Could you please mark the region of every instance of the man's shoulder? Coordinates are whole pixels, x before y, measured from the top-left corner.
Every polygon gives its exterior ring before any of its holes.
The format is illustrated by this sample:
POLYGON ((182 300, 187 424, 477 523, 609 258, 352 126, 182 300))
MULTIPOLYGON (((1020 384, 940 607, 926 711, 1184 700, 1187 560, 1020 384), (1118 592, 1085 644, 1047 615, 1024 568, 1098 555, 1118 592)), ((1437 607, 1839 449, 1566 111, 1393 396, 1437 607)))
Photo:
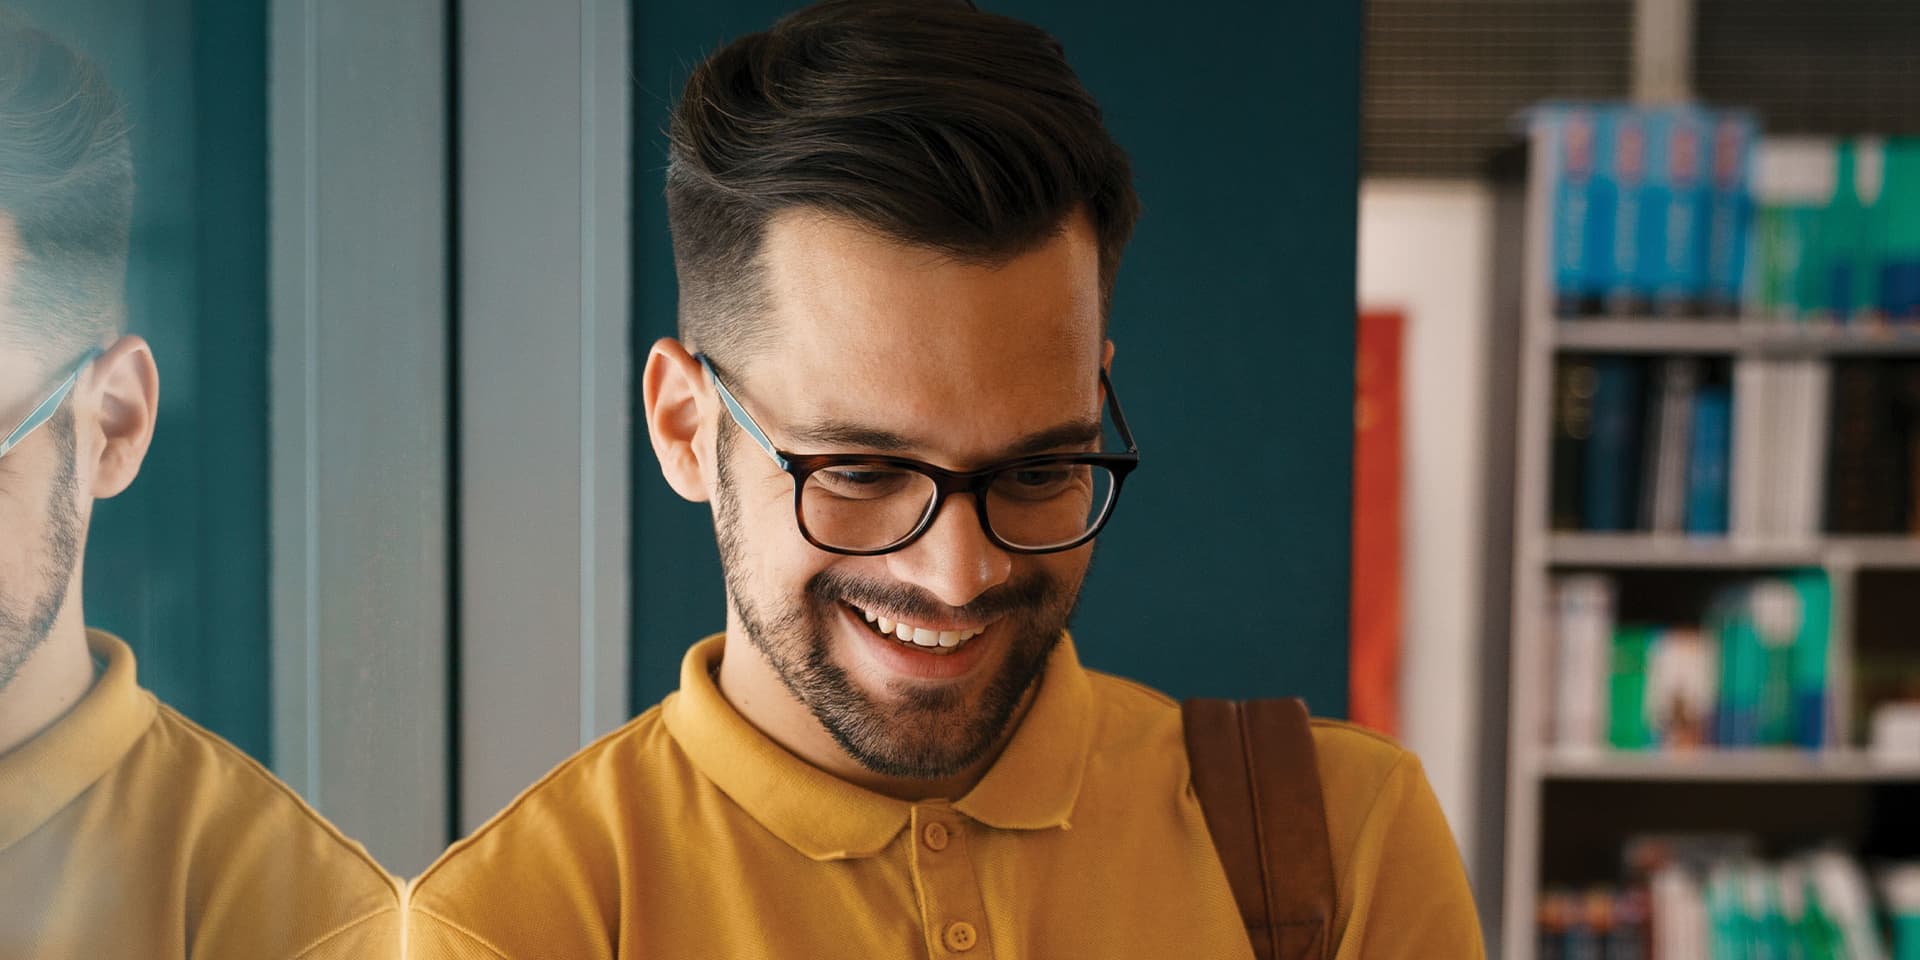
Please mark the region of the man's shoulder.
MULTIPOLYGON (((514 904, 513 916, 542 918, 543 929, 587 938, 618 925, 617 893, 624 885, 619 865, 647 845, 673 841, 686 833, 673 818, 683 816, 697 777, 665 725, 663 702, 567 758, 464 839, 455 843, 408 886, 409 950, 424 958, 516 953, 508 943, 529 934, 518 921, 503 918, 502 905, 514 904)), ((551 943, 552 955, 589 956, 585 944, 551 943)))
POLYGON ((689 785, 689 770, 662 718, 664 704, 658 704, 562 761, 469 835, 454 844, 412 883, 415 904, 444 887, 469 884, 473 866, 529 857, 566 861, 580 850, 611 849, 632 818, 660 808, 665 796, 689 785))
POLYGON ((172 796, 176 801, 159 805, 156 815, 186 821, 181 826, 198 841, 197 858, 225 859, 231 869, 281 872, 295 867, 333 885, 333 892, 360 895, 373 902, 397 903, 398 883, 365 849, 324 818, 293 789, 244 751, 161 702, 151 727, 127 759, 127 775, 150 783, 149 800, 172 796), (298 859, 297 865, 285 862, 289 855, 298 859))
POLYGON ((1396 769, 1407 763, 1417 763, 1413 754, 1392 737, 1345 721, 1315 717, 1311 724, 1318 765, 1324 777, 1328 767, 1336 767, 1370 781, 1382 783, 1391 777, 1396 769))
POLYGON ((152 848, 127 856, 171 864, 180 878, 210 878, 209 884, 187 883, 185 910, 199 921, 198 945, 224 955, 335 956, 336 945, 396 927, 401 885, 359 843, 346 836, 260 763, 223 738, 161 703, 149 728, 113 775, 123 781, 110 793, 137 799, 128 811, 129 837, 152 848))
MULTIPOLYGON (((1099 724, 1098 745, 1109 749, 1126 746, 1185 750, 1182 704, 1166 694, 1137 681, 1089 670, 1099 724)), ((1315 717, 1310 721, 1318 767, 1328 793, 1377 792, 1393 777, 1397 769, 1413 761, 1413 755, 1392 738, 1345 721, 1315 717)))
POLYGON ((1179 702, 1158 690, 1134 680, 1089 669, 1086 673, 1092 686, 1098 745, 1109 748, 1152 743, 1165 743, 1170 735, 1177 738, 1181 730, 1181 708, 1179 702))

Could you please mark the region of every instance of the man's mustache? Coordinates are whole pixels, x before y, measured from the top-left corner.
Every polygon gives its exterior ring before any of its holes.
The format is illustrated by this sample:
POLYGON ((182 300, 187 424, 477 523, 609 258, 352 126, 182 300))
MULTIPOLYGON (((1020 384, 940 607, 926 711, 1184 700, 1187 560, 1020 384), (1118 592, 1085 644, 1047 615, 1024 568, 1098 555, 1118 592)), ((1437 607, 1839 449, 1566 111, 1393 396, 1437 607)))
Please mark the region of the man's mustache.
POLYGON ((1052 579, 1040 574, 991 588, 964 606, 949 605, 910 585, 853 576, 840 571, 828 570, 815 575, 807 584, 807 594, 823 603, 845 601, 859 605, 884 609, 908 618, 917 617, 932 620, 986 621, 1009 614, 1044 609, 1058 602, 1061 591, 1052 579))

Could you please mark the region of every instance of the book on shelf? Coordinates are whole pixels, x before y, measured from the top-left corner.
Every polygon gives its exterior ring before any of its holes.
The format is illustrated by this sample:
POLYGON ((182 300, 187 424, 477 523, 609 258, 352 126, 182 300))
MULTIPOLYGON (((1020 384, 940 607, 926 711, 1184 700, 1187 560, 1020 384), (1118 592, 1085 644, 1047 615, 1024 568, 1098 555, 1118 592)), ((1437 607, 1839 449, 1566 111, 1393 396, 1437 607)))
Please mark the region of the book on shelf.
POLYGON ((1538 957, 1604 960, 1718 960, 1722 958, 1802 958, 1911 960, 1920 956, 1920 863, 1872 861, 1836 848, 1819 848, 1773 861, 1759 857, 1759 838, 1743 834, 1641 835, 1626 842, 1620 880, 1576 888, 1557 886, 1543 890, 1537 906, 1536 940, 1538 957))
POLYGON ((1836 362, 1833 369, 1830 449, 1827 466, 1826 527, 1836 533, 1872 534, 1913 532, 1920 515, 1920 453, 1920 362, 1871 359, 1849 359, 1836 362))
POLYGON ((1556 380, 1554 418, 1554 435, 1551 448, 1551 467, 1553 482, 1551 502, 1552 524, 1555 529, 1579 530, 1584 526, 1587 445, 1592 435, 1593 400, 1598 378, 1597 370, 1590 358, 1578 357, 1561 360, 1556 380))
POLYGON ((1550 237, 1554 306, 1558 315, 1573 317, 1609 312, 1681 316, 1730 311, 1744 286, 1752 199, 1748 188, 1756 126, 1750 113, 1685 105, 1646 107, 1620 103, 1565 103, 1542 106, 1529 119, 1556 159, 1550 172, 1553 226, 1550 237))
POLYGON ((1743 357, 1734 362, 1736 408, 1732 483, 1733 535, 1747 540, 1803 542, 1819 534, 1827 428, 1827 364, 1822 360, 1743 357))
POLYGON ((1558 360, 1555 383, 1549 520, 1557 531, 1727 535, 1746 544, 1810 544, 1825 534, 1880 535, 1920 533, 1920 361, 1873 358, 1816 359, 1743 356, 1730 361, 1690 356, 1569 355, 1558 360))
POLYGON ((1550 734, 1553 743, 1571 750, 1593 750, 1603 745, 1604 716, 1602 706, 1612 650, 1616 586, 1611 578, 1599 575, 1570 575, 1557 578, 1552 586, 1553 622, 1557 642, 1555 695, 1550 734))
POLYGON ((1647 417, 1647 450, 1642 463, 1643 470, 1640 527, 1657 532, 1678 533, 1686 529, 1691 451, 1701 361, 1691 357, 1670 357, 1658 362, 1647 417))
POLYGON ((1582 515, 1585 529, 1599 531, 1625 531, 1635 529, 1639 519, 1641 435, 1643 413, 1643 364, 1632 358, 1612 356, 1596 358, 1591 430, 1585 461, 1584 501, 1582 515))
POLYGON ((1577 755, 1603 749, 1624 752, 1789 747, 1817 750, 1832 744, 1830 715, 1834 701, 1828 664, 1832 612, 1831 587, 1822 570, 1756 578, 1718 591, 1697 623, 1648 623, 1622 618, 1618 583, 1606 574, 1561 574, 1551 582, 1553 643, 1549 741, 1556 751, 1577 755))
POLYGON ((1853 324, 1920 321, 1920 137, 1761 137, 1752 113, 1736 109, 1608 103, 1557 103, 1530 111, 1530 124, 1549 149, 1550 275, 1555 315, 1569 319, 1600 315, 1729 316, 1788 323, 1853 324))
POLYGON ((1729 527, 1732 419, 1732 396, 1725 384, 1699 387, 1693 399, 1693 427, 1688 437, 1686 469, 1687 482, 1684 526, 1687 533, 1698 535, 1724 535, 1729 527))
POLYGON ((1797 323, 1846 324, 1902 323, 1920 320, 1920 138, 1792 138, 1763 140, 1754 159, 1752 190, 1755 207, 1747 247, 1750 266, 1743 315, 1758 319, 1797 323))

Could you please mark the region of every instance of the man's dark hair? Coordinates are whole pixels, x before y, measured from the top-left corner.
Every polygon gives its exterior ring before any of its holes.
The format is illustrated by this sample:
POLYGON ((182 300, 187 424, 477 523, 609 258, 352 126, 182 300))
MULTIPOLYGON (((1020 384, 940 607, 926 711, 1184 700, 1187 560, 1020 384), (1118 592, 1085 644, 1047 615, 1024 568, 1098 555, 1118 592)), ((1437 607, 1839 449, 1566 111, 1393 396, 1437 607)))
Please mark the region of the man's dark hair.
POLYGON ((103 72, 71 47, 0 8, 0 250, 13 249, 10 277, 0 289, 14 323, 0 325, 0 341, 17 343, 56 360, 106 339, 124 323, 124 295, 133 193, 133 172, 125 111, 103 72))
POLYGON ((682 339, 720 357, 748 354, 764 345, 767 300, 759 257, 768 221, 777 213, 798 207, 847 218, 893 239, 932 248, 965 262, 1000 263, 1039 246, 1057 234, 1074 211, 1085 210, 1098 236, 1104 324, 1117 267, 1140 210, 1127 156, 1105 129, 1099 107, 1071 69, 1057 40, 1034 26, 950 0, 825 0, 721 48, 693 71, 671 122, 666 192, 680 291, 679 327, 682 339))

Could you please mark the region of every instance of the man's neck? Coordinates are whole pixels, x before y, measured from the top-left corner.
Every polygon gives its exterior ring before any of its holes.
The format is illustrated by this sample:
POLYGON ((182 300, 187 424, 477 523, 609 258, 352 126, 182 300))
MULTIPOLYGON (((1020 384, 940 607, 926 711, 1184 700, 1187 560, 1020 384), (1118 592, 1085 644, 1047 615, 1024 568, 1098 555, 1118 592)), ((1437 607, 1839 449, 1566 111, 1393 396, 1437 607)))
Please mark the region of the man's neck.
POLYGON ((0 694, 0 756, 9 753, 53 725, 86 695, 94 680, 94 668, 81 618, 72 605, 0 694))
POLYGON ((933 799, 956 799, 965 795, 986 775, 1023 718, 1035 692, 1030 689, 1002 737, 984 757, 954 777, 932 780, 891 777, 870 771, 846 753, 807 708, 792 695, 737 624, 730 624, 722 659, 714 676, 722 697, 754 727, 798 758, 825 772, 873 792, 911 802, 933 799))

